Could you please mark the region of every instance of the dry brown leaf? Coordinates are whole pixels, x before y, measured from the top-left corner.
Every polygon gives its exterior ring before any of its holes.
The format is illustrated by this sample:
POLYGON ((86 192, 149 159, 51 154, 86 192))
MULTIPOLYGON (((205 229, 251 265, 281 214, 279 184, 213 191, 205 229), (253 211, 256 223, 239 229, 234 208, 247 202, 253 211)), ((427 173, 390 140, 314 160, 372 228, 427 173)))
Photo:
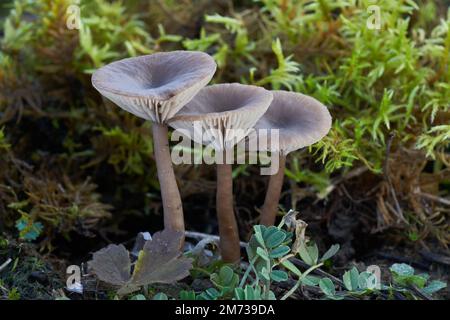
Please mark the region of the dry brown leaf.
POLYGON ((93 260, 88 262, 89 266, 100 280, 113 285, 121 286, 125 285, 130 278, 131 264, 129 253, 123 245, 116 245, 112 244, 98 251, 93 254, 93 260))
POLYGON ((184 233, 170 230, 164 230, 153 235, 152 240, 147 241, 141 251, 134 267, 133 274, 131 275, 131 267, 130 254, 123 245, 111 245, 93 254, 93 260, 89 262, 89 266, 99 279, 113 285, 119 286, 118 295, 122 296, 138 290, 142 286, 154 283, 171 283, 189 276, 189 271, 192 267, 192 259, 184 257, 180 249, 184 233))
POLYGON ((309 239, 305 236, 305 232, 307 227, 307 223, 300 219, 297 219, 298 211, 290 210, 283 218, 288 230, 295 232, 295 241, 292 246, 291 250, 293 254, 299 252, 301 246, 306 243, 309 239))
POLYGON ((133 275, 127 285, 121 288, 118 293, 121 295, 134 291, 136 287, 146 285, 153 283, 171 283, 189 276, 189 271, 192 267, 192 259, 183 257, 180 248, 184 233, 170 230, 164 230, 153 235, 152 240, 146 242, 143 249, 140 253, 134 269, 133 275))

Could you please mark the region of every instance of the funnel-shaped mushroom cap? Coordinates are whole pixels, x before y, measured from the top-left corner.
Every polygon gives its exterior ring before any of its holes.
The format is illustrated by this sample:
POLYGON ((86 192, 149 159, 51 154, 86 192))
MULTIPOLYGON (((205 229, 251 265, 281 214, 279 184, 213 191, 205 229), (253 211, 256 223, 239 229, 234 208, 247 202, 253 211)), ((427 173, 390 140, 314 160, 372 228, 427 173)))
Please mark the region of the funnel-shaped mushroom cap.
POLYGON ((210 81, 216 71, 216 64, 211 56, 202 52, 188 51, 175 51, 164 53, 159 53, 116 61, 101 68, 92 75, 92 84, 99 92, 125 110, 139 117, 159 123, 164 123, 168 120, 193 98, 195 94, 210 81))
POLYGON ((177 114, 172 119, 168 124, 178 130, 195 142, 207 145, 210 144, 216 150, 223 150, 231 148, 248 134, 255 124, 267 110, 272 100, 272 96, 271 92, 259 87, 234 83, 230 84, 222 84, 212 85, 201 89, 197 95, 177 114))
POLYGON ((259 151, 265 151, 280 152, 285 155, 291 152, 307 146, 311 145, 320 140, 327 134, 331 127, 331 117, 327 108, 314 98, 298 93, 283 91, 271 91, 273 94, 273 100, 268 110, 255 126, 255 130, 265 129, 269 130, 274 129, 279 129, 279 142, 269 140, 272 135, 268 131, 268 146, 264 148, 259 147, 259 151))

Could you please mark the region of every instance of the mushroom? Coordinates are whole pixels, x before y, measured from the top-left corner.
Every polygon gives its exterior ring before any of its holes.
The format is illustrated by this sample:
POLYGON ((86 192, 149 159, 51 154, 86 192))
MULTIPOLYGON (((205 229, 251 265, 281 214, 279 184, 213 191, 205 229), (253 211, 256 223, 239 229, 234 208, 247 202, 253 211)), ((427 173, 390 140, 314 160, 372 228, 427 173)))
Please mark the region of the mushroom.
POLYGON ((210 81, 216 71, 216 64, 211 56, 202 52, 186 51, 173 51, 125 59, 106 65, 95 72, 92 77, 92 84, 100 93, 123 109, 141 118, 152 121, 152 127, 156 164, 161 191, 164 213, 164 228, 184 232, 184 223, 181 199, 172 165, 168 141, 168 129, 166 123, 183 107, 189 102, 196 93, 210 81))
POLYGON ((268 151, 278 153, 279 157, 277 173, 270 177, 265 199, 261 214, 261 218, 260 223, 267 226, 273 225, 275 221, 280 196, 283 183, 286 160, 286 156, 291 152, 307 146, 311 145, 320 140, 327 134, 331 126, 331 117, 326 107, 314 98, 298 93, 283 91, 272 91, 273 95, 273 100, 268 110, 255 126, 256 131, 263 129, 268 130, 279 129, 279 141, 270 141, 264 149, 259 146, 259 151, 268 151))
POLYGON ((217 176, 216 207, 219 229, 221 254, 224 261, 234 263, 240 260, 240 249, 238 228, 234 213, 233 202, 232 164, 228 156, 233 153, 234 145, 244 138, 250 131, 258 120, 266 111, 272 100, 272 94, 268 91, 259 87, 234 83, 213 85, 203 88, 168 124, 177 129, 192 140, 198 143, 210 146, 216 151, 217 176))

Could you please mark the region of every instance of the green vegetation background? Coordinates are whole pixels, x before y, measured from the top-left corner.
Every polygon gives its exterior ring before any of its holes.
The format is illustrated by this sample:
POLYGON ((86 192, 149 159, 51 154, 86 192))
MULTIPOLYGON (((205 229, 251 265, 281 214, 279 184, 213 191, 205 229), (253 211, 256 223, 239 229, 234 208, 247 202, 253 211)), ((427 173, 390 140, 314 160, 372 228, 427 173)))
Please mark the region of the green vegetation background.
MULTIPOLYGON (((90 76, 95 69, 120 58, 178 49, 198 50, 210 53, 219 64, 213 83, 236 82, 260 85, 268 89, 285 89, 311 95, 329 107, 334 120, 333 128, 327 137, 307 150, 299 151, 291 155, 286 172, 285 194, 280 205, 286 210, 293 208, 328 221, 329 216, 346 215, 361 222, 366 232, 394 234, 402 241, 413 242, 428 239, 445 247, 449 243, 450 119, 450 12, 447 1, 266 0, 254 1, 159 0, 151 1, 81 1, 81 28, 72 30, 67 27, 76 11, 71 0, 14 0, 2 7, 0 67, 0 232, 11 234, 25 241, 35 241, 43 251, 54 249, 56 238, 90 237, 139 230, 131 221, 143 221, 146 229, 161 229, 161 209, 149 124, 121 110, 102 98, 91 86, 90 76), (374 15, 368 8, 375 3, 381 9, 381 29, 372 31, 366 24, 374 15)), ((187 227, 210 233, 214 229, 214 173, 206 166, 181 166, 176 168, 185 207, 187 227)), ((244 238, 258 214, 254 207, 261 205, 266 179, 258 176, 257 167, 241 166, 234 168, 237 210, 244 238)))

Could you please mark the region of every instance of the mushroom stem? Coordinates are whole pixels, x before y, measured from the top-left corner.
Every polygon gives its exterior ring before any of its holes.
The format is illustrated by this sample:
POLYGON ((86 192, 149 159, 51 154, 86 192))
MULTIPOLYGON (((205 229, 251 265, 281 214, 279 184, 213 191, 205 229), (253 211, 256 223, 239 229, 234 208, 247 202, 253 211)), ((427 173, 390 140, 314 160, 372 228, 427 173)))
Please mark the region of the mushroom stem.
POLYGON ((278 207, 281 191, 284 179, 284 175, 286 160, 286 156, 281 154, 280 153, 279 160, 279 168, 278 172, 274 175, 270 176, 269 183, 267 190, 264 204, 262 209, 260 223, 266 226, 271 226, 275 224, 276 215, 278 211, 278 207))
POLYGON ((184 234, 185 228, 184 223, 182 203, 173 168, 170 153, 168 138, 168 129, 166 125, 157 123, 153 123, 152 126, 154 145, 154 151, 158 176, 160 184, 164 213, 164 225, 165 229, 169 229, 177 231, 182 231, 184 234))
POLYGON ((239 261, 240 257, 240 248, 238 228, 234 213, 233 202, 233 192, 232 169, 231 164, 223 163, 225 164, 217 164, 217 182, 216 205, 217 215, 219 228, 220 242, 219 244, 222 258, 225 262, 234 263, 239 261))

